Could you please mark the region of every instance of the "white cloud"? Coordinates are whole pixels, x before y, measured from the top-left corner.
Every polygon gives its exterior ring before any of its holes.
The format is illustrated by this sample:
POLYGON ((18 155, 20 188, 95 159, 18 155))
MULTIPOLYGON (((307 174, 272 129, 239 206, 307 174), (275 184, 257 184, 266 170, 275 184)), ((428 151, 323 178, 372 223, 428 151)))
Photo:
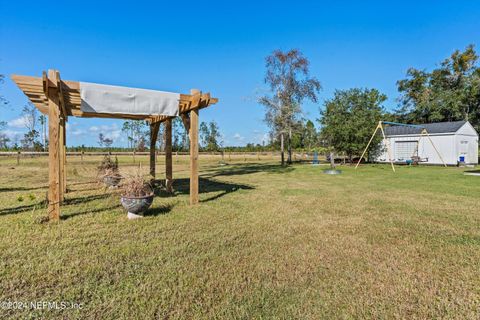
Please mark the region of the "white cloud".
MULTIPOLYGON (((122 136, 122 132, 119 128, 117 124, 113 123, 115 124, 107 125, 92 126, 88 128, 88 132, 92 135, 94 135, 103 134, 105 138, 111 139, 115 141, 118 141, 122 136)), ((87 132, 82 132, 85 133, 87 132)))
POLYGON ((115 140, 119 138, 120 138, 121 134, 121 130, 116 130, 112 131, 105 133, 105 137, 110 139, 115 140))
POLYGON ((8 121, 8 126, 16 128, 24 128, 27 121, 25 116, 24 116, 8 121))
POLYGON ((66 131, 72 135, 76 136, 80 136, 86 134, 86 131, 81 129, 77 129, 70 131, 66 131))
POLYGON ((23 132, 19 131, 12 130, 6 129, 8 130, 2 130, 1 133, 6 135, 10 140, 20 139, 24 134, 23 132))
POLYGON ((235 133, 233 137, 234 139, 240 142, 244 140, 245 138, 238 133, 235 133))
POLYGON ((269 134, 268 133, 257 130, 253 130, 253 136, 252 134, 253 142, 256 144, 267 144, 270 138, 269 134))
POLYGON ((117 125, 117 124, 113 123, 115 124, 109 125, 91 126, 89 129, 89 131, 94 132, 101 132, 105 134, 108 132, 114 131, 118 131, 119 129, 117 125))

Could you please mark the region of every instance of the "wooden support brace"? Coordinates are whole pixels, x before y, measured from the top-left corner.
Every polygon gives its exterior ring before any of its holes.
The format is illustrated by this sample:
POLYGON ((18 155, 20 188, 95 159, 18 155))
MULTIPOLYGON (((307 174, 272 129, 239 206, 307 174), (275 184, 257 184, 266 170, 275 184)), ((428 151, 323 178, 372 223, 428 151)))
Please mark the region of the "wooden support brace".
POLYGON ((377 132, 381 126, 381 121, 380 121, 374 131, 367 145, 358 161, 355 167, 356 170, 359 165, 360 163, 367 151, 377 132))
POLYGON ((156 172, 156 155, 155 153, 156 149, 156 145, 160 124, 160 122, 156 122, 151 124, 150 125, 150 174, 153 180, 154 178, 155 180, 156 172))
POLYGON ((190 128, 190 119, 189 114, 182 114, 180 115, 186 131, 189 132, 190 128))
POLYGON ((66 125, 67 117, 65 117, 64 122, 64 127, 63 134, 64 132, 63 141, 63 173, 64 171, 63 179, 63 183, 64 193, 67 193, 68 188, 67 187, 67 161, 66 136, 66 125))
POLYGON ((387 138, 386 137, 383 127, 382 122, 380 122, 379 125, 380 130, 381 130, 385 145, 386 145, 387 150, 389 158, 393 172, 396 172, 395 167, 393 161, 393 156, 391 151, 390 144, 387 138))
POLYGON ((445 168, 447 165, 444 160, 438 149, 436 147, 429 135, 428 131, 424 128, 421 133, 422 135, 426 135, 429 141, 434 149, 441 160, 445 168))

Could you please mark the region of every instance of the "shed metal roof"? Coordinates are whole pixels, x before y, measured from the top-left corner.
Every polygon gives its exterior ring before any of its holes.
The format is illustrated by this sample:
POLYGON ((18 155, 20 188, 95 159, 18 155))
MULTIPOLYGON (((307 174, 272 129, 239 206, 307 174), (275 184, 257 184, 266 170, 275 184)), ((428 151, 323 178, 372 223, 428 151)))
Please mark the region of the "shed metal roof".
POLYGON ((396 126, 385 126, 385 133, 387 136, 402 135, 409 135, 420 134, 424 127, 430 134, 447 133, 454 133, 458 131, 467 121, 455 121, 453 122, 440 122, 436 123, 420 124, 421 127, 396 126))

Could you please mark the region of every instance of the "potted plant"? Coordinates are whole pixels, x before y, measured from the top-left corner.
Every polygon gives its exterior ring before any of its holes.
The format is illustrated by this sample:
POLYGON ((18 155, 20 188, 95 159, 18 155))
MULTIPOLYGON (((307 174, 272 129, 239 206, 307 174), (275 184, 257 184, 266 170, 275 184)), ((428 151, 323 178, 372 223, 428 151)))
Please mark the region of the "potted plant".
POLYGON ((154 195, 152 187, 146 182, 140 174, 135 175, 127 179, 123 185, 123 193, 121 197, 121 202, 124 208, 128 211, 127 215, 128 219, 134 219, 143 217, 143 213, 150 207, 153 201, 154 195))
POLYGON ((118 159, 116 156, 114 162, 111 158, 110 155, 106 155, 102 161, 98 168, 98 175, 107 187, 118 187, 122 178, 119 172, 118 165, 118 159))

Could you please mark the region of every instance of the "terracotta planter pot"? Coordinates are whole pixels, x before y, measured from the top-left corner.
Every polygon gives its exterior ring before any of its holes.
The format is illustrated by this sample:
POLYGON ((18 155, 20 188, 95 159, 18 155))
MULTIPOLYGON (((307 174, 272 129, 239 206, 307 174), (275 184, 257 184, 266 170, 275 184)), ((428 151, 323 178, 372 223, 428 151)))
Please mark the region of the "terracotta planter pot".
POLYGON ((153 193, 149 195, 142 197, 134 197, 122 196, 121 199, 122 206, 128 211, 128 218, 131 219, 139 218, 143 217, 143 213, 150 207, 153 201, 154 195, 153 193))

